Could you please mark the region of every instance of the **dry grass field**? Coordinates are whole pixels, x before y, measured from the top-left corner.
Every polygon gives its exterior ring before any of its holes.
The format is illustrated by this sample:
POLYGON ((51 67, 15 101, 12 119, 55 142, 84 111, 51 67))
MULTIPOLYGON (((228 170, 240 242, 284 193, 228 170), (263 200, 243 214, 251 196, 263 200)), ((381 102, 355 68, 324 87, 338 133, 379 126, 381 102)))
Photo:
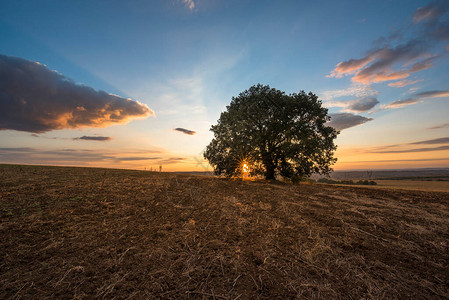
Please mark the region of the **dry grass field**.
MULTIPOLYGON (((350 186, 358 187, 362 186, 366 188, 379 189, 407 190, 417 191, 438 192, 444 192, 449 193, 449 181, 420 180, 391 180, 375 179, 376 185, 352 185, 350 186)), ((348 186, 348 184, 337 184, 336 185, 344 186, 348 186)))
POLYGON ((373 187, 381 188, 385 188, 400 189, 411 190, 430 191, 449 192, 449 180, 445 181, 435 181, 413 180, 376 180, 377 185, 373 187))
POLYGON ((261 182, 245 182, 189 175, 123 170, 0 165, 0 299, 88 298, 129 299, 155 298, 160 299, 289 299, 294 298, 315 299, 444 299, 449 297, 449 193, 375 189, 357 187, 310 184, 297 185, 261 182))

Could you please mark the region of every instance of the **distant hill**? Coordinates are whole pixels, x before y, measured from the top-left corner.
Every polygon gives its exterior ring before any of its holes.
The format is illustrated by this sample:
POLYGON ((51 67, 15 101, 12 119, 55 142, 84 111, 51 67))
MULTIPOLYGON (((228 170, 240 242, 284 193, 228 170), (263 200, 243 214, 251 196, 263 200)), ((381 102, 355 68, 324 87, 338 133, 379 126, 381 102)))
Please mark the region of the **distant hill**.
MULTIPOLYGON (((332 179, 341 180, 371 179, 369 180, 379 179, 445 179, 449 180, 449 168, 423 168, 419 169, 377 170, 362 170, 340 171, 335 171, 329 175, 332 179)), ((185 172, 173 172, 173 173, 193 175, 210 176, 214 176, 213 171, 187 171, 185 172)), ((327 176, 319 175, 313 175, 311 179, 319 179, 327 176)))
MULTIPOLYGON (((329 175, 332 179, 343 180, 366 179, 398 179, 425 178, 445 178, 449 177, 449 168, 424 168, 422 169, 411 169, 389 170, 364 170, 342 171, 335 171, 329 175)), ((320 175, 315 175, 311 178, 316 179, 324 177, 320 175)))

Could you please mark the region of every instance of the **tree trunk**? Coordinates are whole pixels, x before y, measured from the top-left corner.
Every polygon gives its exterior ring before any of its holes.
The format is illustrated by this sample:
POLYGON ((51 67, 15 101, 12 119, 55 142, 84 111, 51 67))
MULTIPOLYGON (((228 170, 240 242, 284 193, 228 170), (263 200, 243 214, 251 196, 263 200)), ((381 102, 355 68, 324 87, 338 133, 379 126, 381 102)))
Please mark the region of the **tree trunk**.
POLYGON ((262 161, 266 171, 265 174, 265 179, 268 180, 275 180, 275 174, 276 164, 274 160, 273 156, 270 151, 271 149, 270 145, 265 144, 262 148, 261 146, 262 152, 262 161))
POLYGON ((267 163, 265 163, 266 172, 265 175, 265 179, 268 180, 275 180, 275 167, 273 163, 271 162, 267 163))

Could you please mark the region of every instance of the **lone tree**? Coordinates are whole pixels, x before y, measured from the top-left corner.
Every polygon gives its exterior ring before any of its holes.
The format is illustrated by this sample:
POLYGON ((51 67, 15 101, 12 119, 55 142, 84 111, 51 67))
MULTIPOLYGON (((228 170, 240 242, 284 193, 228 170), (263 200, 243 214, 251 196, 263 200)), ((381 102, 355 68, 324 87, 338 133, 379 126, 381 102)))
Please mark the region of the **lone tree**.
POLYGON ((213 125, 210 130, 214 133, 214 138, 204 151, 204 156, 214 168, 215 174, 223 174, 230 177, 238 176, 247 171, 252 175, 264 175, 266 179, 275 179, 277 175, 287 178, 303 178, 314 173, 327 174, 332 171, 331 166, 337 161, 333 156, 336 149, 334 141, 338 133, 334 128, 324 125, 330 118, 327 114, 327 110, 313 93, 307 94, 303 91, 287 95, 283 92, 265 85, 258 84, 251 87, 233 98, 226 111, 222 112, 217 125, 213 125))

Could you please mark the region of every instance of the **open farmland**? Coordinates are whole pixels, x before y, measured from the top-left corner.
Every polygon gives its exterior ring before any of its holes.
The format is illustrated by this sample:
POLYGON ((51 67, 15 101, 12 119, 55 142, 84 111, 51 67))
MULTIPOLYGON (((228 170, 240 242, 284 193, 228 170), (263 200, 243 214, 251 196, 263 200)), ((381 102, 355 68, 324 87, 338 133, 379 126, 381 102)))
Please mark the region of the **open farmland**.
POLYGON ((324 298, 331 299, 389 298, 440 299, 449 298, 449 193, 416 191, 373 189, 345 186, 233 181, 204 176, 124 170, 0 165, 0 299, 90 298, 95 297, 113 299, 169 298, 252 299, 324 298))
POLYGON ((378 188, 401 189, 410 190, 433 191, 445 192, 449 192, 449 181, 445 181, 419 180, 375 180, 377 185, 372 187, 378 188))

